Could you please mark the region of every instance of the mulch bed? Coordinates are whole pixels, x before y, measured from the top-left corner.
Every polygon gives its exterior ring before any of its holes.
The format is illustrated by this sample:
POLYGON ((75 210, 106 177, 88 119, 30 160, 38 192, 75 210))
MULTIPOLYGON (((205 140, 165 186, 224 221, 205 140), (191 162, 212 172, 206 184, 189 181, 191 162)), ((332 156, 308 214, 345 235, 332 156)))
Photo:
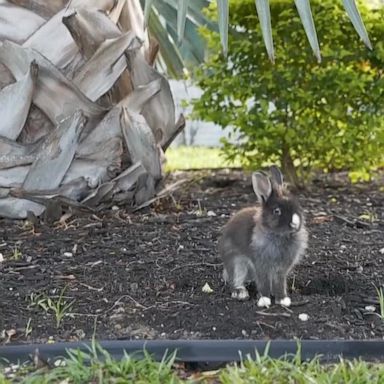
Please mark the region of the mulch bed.
POLYGON ((99 339, 172 338, 199 339, 255 338, 358 339, 382 338, 384 334, 384 320, 379 317, 380 310, 376 288, 384 285, 384 193, 377 184, 352 185, 319 181, 300 196, 307 215, 310 243, 306 257, 288 279, 293 305, 289 310, 276 305, 266 310, 258 308, 255 289, 251 291, 252 297, 248 302, 235 302, 221 280, 222 269, 216 248, 220 229, 234 212, 256 202, 248 175, 236 170, 175 172, 168 183, 186 178, 186 183, 171 195, 136 213, 131 213, 127 206, 94 215, 82 213, 69 219, 66 227, 41 223, 34 226, 24 221, 0 220, 0 251, 4 259, 0 264, 0 342, 5 343, 23 343, 89 339, 94 335, 99 339), (46 307, 50 297, 52 309, 59 302, 59 294, 63 293, 62 302, 73 303, 57 328, 55 311, 46 307), (308 321, 301 321, 297 316, 303 312, 309 315, 308 321), (203 293, 202 288, 207 282, 213 293, 203 293))

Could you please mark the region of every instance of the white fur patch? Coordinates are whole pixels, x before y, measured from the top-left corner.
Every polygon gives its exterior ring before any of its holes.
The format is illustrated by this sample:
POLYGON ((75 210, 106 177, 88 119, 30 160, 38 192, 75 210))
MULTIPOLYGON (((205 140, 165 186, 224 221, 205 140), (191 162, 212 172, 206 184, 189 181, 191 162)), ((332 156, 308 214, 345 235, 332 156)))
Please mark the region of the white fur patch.
POLYGON ((258 301, 257 306, 260 307, 266 307, 268 308, 271 304, 271 299, 269 297, 261 296, 258 301))
POLYGON ((284 297, 286 298, 281 299, 279 303, 279 304, 283 306, 288 307, 291 305, 291 299, 288 297, 284 297))
POLYGON ((292 228, 298 229, 300 226, 300 221, 301 223, 300 216, 298 214, 294 213, 292 216, 291 225, 292 228))

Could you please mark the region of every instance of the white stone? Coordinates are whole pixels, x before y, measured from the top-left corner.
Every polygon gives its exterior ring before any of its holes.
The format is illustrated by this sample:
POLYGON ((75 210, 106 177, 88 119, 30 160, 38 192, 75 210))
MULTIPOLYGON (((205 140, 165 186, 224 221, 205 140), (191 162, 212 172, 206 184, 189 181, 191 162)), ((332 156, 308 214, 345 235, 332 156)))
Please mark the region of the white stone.
POLYGON ((65 252, 62 254, 66 257, 73 257, 73 253, 71 252, 65 252))
POLYGON ((376 307, 373 305, 367 305, 366 307, 365 305, 365 310, 369 312, 374 312, 376 311, 376 307))
POLYGON ((305 313, 302 313, 298 315, 298 317, 300 320, 306 322, 304 321, 308 321, 309 317, 309 315, 305 313))
POLYGON ((205 293, 212 293, 213 291, 213 290, 208 283, 204 283, 206 284, 202 287, 202 291, 205 293))

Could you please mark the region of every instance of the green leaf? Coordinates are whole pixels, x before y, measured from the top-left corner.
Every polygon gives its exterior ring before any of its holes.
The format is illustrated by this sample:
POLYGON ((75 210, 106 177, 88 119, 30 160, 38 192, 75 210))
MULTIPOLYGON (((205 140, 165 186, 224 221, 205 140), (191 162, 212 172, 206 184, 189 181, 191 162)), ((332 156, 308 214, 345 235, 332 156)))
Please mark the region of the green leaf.
POLYGON ((224 56, 227 56, 228 43, 228 39, 229 9, 229 4, 228 0, 217 0, 218 4, 218 19, 220 35, 223 52, 224 56))
POLYGON ((272 33, 271 20, 269 4, 269 0, 255 0, 257 12, 261 26, 262 34, 269 58, 274 63, 275 58, 274 55, 274 50, 272 33))
POLYGON ((184 34, 187 12, 189 0, 179 0, 179 6, 177 10, 177 26, 178 42, 181 43, 184 34))
POLYGON ((319 63, 321 62, 321 58, 319 45, 318 41, 315 27, 310 6, 309 0, 295 0, 295 4, 302 22, 309 42, 316 57, 319 63))
POLYGON ((150 32, 155 36, 158 41, 160 45, 160 52, 161 58, 164 62, 167 67, 169 74, 177 78, 183 73, 184 68, 184 64, 179 52, 175 44, 169 38, 169 33, 159 20, 159 16, 154 12, 151 12, 149 16, 148 25, 150 32))
POLYGON ((154 0, 145 0, 144 13, 144 17, 145 25, 148 25, 149 16, 152 6, 154 0))
POLYGON ((358 9, 356 5, 354 0, 343 0, 343 3, 348 15, 351 20, 354 27, 362 40, 369 49, 372 50, 372 45, 369 38, 365 27, 358 9))
MULTIPOLYGON (((175 50, 178 50, 179 54, 185 62, 184 64, 188 66, 200 64, 204 58, 204 50, 205 44, 197 30, 198 26, 187 16, 182 44, 179 47, 175 46, 175 50)), ((177 10, 176 5, 170 0, 165 1, 163 0, 157 0, 155 3, 156 10, 166 21, 166 29, 174 42, 178 41, 177 26, 177 10)), ((188 11, 189 12, 191 7, 189 6, 188 11)))

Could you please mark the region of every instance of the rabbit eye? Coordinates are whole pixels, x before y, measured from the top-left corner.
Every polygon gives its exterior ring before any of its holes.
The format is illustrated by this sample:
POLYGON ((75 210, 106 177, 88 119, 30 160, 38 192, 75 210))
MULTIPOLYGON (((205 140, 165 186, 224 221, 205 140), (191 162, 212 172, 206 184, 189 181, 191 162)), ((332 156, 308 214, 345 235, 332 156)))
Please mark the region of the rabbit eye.
POLYGON ((281 215, 281 209, 279 207, 276 207, 275 209, 274 207, 273 214, 279 216, 281 215))

